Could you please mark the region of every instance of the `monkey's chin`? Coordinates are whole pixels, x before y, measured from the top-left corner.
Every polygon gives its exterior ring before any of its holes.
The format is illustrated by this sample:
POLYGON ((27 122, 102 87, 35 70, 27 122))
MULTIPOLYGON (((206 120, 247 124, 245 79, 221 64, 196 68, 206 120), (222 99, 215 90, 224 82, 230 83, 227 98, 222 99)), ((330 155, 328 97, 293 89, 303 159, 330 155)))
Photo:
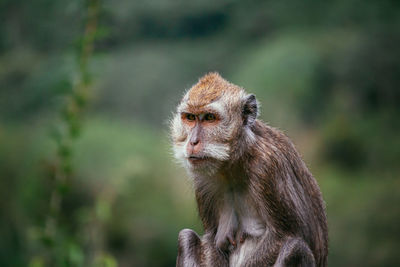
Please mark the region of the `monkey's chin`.
POLYGON ((193 157, 189 157, 187 158, 186 159, 186 168, 189 173, 196 175, 209 175, 207 176, 213 175, 216 173, 220 166, 221 165, 219 161, 213 158, 209 157, 199 157, 195 158, 193 157))

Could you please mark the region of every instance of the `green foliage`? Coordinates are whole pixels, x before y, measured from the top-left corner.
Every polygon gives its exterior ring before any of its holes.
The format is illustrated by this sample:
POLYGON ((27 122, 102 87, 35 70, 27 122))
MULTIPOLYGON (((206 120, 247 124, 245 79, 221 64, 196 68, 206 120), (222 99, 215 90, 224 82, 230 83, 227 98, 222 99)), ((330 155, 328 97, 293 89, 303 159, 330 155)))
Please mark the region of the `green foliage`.
POLYGON ((329 264, 332 266, 353 266, 357 265, 366 266, 380 266, 383 262, 385 266, 395 266, 400 260, 398 253, 396 253, 399 243, 398 237, 399 228, 392 222, 399 219, 399 214, 392 205, 400 201, 400 193, 396 189, 399 185, 399 179, 390 175, 379 175, 361 172, 356 175, 330 168, 326 168, 323 172, 319 173, 319 177, 325 177, 321 184, 327 206, 328 217, 330 233, 330 251, 329 264), (368 251, 368 257, 364 256, 366 251, 368 251), (377 183, 378 176, 381 180, 377 183))

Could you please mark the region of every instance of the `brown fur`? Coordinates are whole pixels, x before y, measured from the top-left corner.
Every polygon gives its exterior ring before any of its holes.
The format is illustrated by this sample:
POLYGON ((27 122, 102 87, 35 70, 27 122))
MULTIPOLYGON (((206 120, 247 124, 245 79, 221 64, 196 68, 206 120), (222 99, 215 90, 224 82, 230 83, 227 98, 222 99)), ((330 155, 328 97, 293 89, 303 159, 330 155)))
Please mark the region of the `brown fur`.
POLYGON ((177 266, 327 266, 327 227, 324 203, 317 184, 289 139, 281 132, 256 119, 258 110, 257 103, 254 96, 246 94, 243 89, 227 82, 214 72, 202 78, 188 93, 179 110, 183 109, 196 115, 196 121, 192 128, 181 121, 178 114, 173 122, 172 129, 176 157, 181 160, 194 180, 195 193, 200 217, 204 228, 204 236, 200 237, 191 230, 183 230, 179 236, 179 247, 177 266), (215 103, 224 113, 216 124, 205 127, 195 112, 201 114, 209 103, 215 103), (195 150, 188 141, 194 133, 201 137, 195 150), (189 160, 189 156, 201 156, 207 159, 195 164, 189 160), (226 151, 230 151, 228 157, 222 156, 226 151))
POLYGON ((192 87, 189 93, 189 98, 188 105, 193 109, 197 109, 202 107, 208 104, 213 102, 219 98, 227 91, 232 94, 239 92, 240 88, 233 85, 221 77, 218 73, 212 72, 202 77, 197 84, 192 87))

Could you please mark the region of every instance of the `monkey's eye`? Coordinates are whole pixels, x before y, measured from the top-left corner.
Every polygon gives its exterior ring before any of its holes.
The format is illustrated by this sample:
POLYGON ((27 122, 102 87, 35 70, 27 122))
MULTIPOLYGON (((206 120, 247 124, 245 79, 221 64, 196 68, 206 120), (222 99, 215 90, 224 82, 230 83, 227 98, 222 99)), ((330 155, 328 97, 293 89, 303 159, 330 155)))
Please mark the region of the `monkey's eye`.
POLYGON ((213 121, 217 118, 216 117, 214 114, 209 113, 205 114, 204 119, 204 120, 209 121, 213 121))
POLYGON ((194 121, 196 118, 194 114, 187 113, 186 115, 186 119, 190 121, 194 121))

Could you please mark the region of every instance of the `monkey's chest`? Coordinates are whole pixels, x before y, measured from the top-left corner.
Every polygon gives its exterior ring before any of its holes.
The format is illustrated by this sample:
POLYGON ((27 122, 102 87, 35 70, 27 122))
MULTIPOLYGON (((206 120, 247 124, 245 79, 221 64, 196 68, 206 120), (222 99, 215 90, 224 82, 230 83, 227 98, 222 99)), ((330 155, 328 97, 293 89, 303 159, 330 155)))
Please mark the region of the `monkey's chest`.
POLYGON ((223 249, 227 245, 243 244, 248 238, 254 239, 263 235, 266 229, 266 225, 256 211, 254 204, 249 199, 242 195, 234 195, 232 193, 225 195, 224 202, 219 214, 218 223, 218 227, 215 239, 217 246, 223 249))
POLYGON ((261 237, 265 234, 266 230, 266 224, 260 217, 251 203, 245 199, 240 198, 237 202, 236 200, 232 206, 234 210, 237 222, 236 236, 244 236, 242 244, 239 239, 237 247, 231 251, 229 263, 230 267, 242 266, 244 262, 247 262, 252 255, 261 237))
POLYGON ((266 228, 265 224, 260 217, 256 211, 253 205, 244 199, 240 198, 234 202, 232 207, 235 213, 236 219, 238 222, 238 231, 245 233, 250 236, 254 237, 258 237, 264 234, 266 228))

